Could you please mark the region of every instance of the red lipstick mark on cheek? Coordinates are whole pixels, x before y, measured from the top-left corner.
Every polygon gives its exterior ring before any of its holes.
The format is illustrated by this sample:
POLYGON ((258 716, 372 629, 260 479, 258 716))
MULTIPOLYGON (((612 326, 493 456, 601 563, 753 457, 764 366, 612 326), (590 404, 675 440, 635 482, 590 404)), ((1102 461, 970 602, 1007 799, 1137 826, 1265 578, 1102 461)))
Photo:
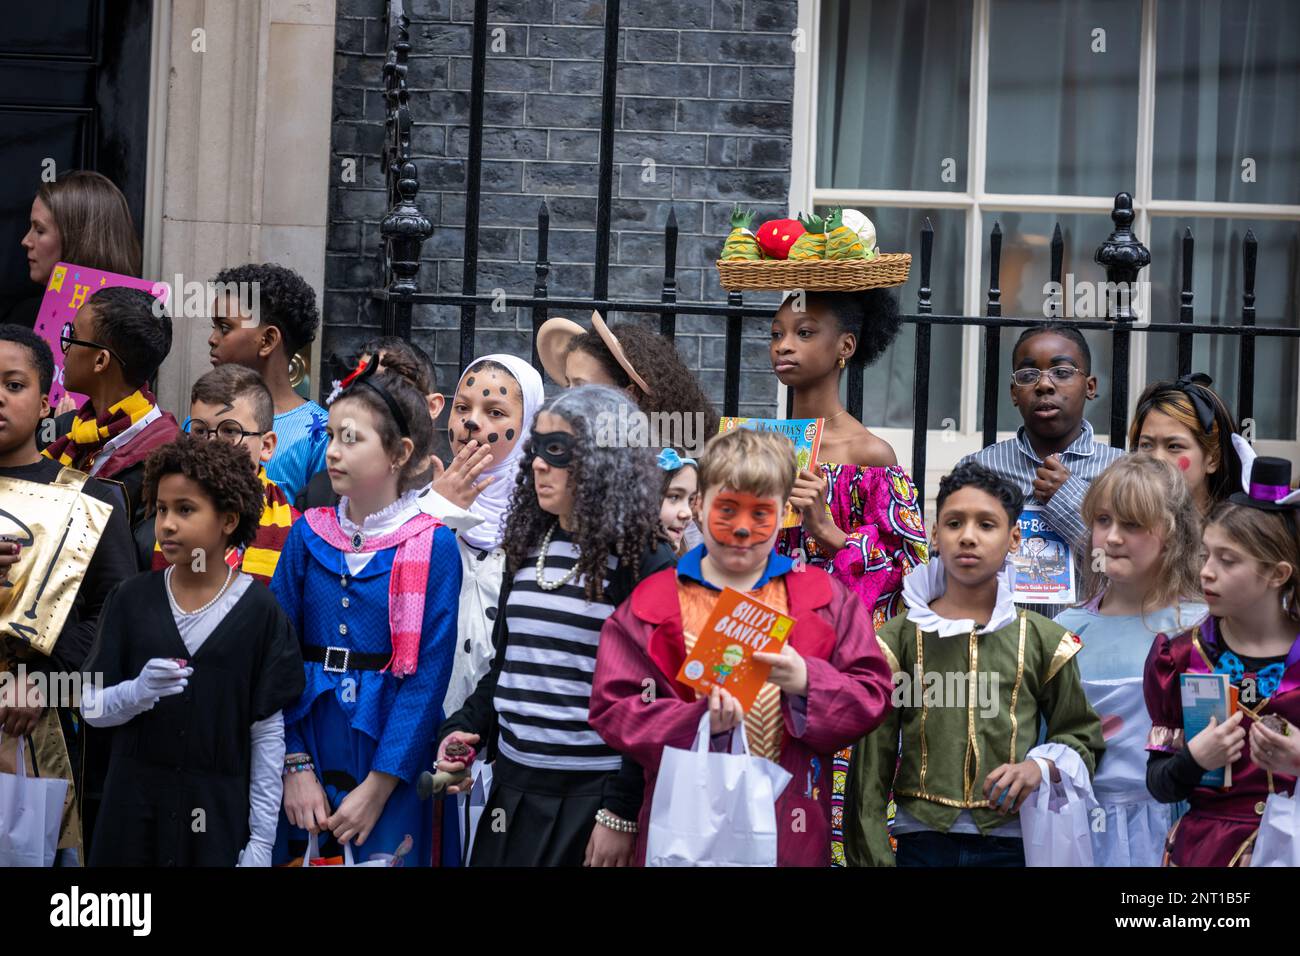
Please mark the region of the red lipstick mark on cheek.
POLYGON ((1177 465, 1180 471, 1186 472, 1190 468, 1191 462, 1187 456, 1180 456, 1177 460, 1177 465))

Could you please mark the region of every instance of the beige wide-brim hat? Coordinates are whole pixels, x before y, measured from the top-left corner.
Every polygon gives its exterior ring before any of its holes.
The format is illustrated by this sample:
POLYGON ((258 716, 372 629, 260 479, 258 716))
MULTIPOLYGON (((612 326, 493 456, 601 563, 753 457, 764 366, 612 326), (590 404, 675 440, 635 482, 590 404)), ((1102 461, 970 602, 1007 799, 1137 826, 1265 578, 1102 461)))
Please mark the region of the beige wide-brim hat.
MULTIPOLYGON (((577 323, 562 316, 546 320, 539 328, 536 338, 537 351, 544 369, 551 379, 562 386, 568 386, 565 371, 565 357, 572 338, 587 331, 577 323)), ((620 366, 645 395, 653 394, 652 390, 632 365, 617 338, 597 311, 592 312, 592 326, 620 366)))

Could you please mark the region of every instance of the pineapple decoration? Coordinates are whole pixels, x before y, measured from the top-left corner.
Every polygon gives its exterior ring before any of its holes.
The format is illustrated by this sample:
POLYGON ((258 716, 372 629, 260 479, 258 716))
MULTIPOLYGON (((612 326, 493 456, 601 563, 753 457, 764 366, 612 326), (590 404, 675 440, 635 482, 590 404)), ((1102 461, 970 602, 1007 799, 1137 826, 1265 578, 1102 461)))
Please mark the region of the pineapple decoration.
POLYGON ((835 209, 825 223, 826 243, 824 258, 836 260, 863 259, 868 256, 860 235, 844 223, 842 210, 835 209))
POLYGON ((799 216, 799 220, 806 230, 791 247, 787 258, 792 261, 809 260, 818 260, 826 258, 827 240, 825 220, 815 215, 799 216))
POLYGON ((737 203, 733 208, 730 221, 731 231, 724 244, 721 258, 730 261, 763 259, 763 254, 751 228, 755 213, 751 211, 745 213, 737 203))

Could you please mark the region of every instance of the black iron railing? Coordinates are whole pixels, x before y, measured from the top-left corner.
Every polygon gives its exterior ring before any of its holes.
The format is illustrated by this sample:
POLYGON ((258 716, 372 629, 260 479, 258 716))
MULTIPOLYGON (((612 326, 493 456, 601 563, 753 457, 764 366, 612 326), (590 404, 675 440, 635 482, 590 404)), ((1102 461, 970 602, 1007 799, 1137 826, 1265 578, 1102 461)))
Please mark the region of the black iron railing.
MULTIPOLYGON (((771 305, 746 305, 740 292, 728 293, 726 304, 677 300, 676 282, 678 223, 671 211, 664 230, 665 265, 659 302, 609 297, 610 238, 615 106, 620 0, 607 0, 600 121, 594 282, 591 297, 550 297, 549 212, 545 199, 539 202, 535 282, 531 295, 478 294, 477 286, 483 119, 488 35, 487 0, 476 0, 474 9, 462 283, 460 294, 419 292, 420 247, 433 228, 417 207, 418 174, 411 148, 411 116, 406 85, 407 59, 410 52, 409 22, 401 0, 389 0, 390 52, 384 70, 388 116, 384 158, 391 210, 381 224, 384 287, 372 291, 372 298, 382 303, 384 333, 410 337, 412 307, 417 304, 459 306, 461 313, 459 358, 462 369, 474 358, 479 307, 530 309, 534 333, 552 309, 657 314, 663 335, 673 337, 679 315, 715 316, 726 324, 723 414, 736 415, 739 405, 741 341, 745 318, 772 318, 771 305)), ((1108 296, 1105 320, 1070 320, 1077 328, 1109 331, 1112 336, 1112 377, 1111 444, 1122 448, 1127 431, 1131 333, 1177 333, 1179 375, 1191 372, 1193 335, 1240 336, 1237 414, 1243 420, 1252 416, 1256 336, 1300 339, 1300 328, 1257 327, 1255 302, 1256 238, 1248 231, 1243 244, 1243 285, 1241 325, 1235 326, 1193 323, 1192 263, 1193 237, 1188 229, 1182 239, 1182 283, 1179 323, 1135 323, 1129 296, 1108 296)), ((912 475, 924 501, 932 326, 941 325, 984 327, 983 441, 986 446, 996 440, 999 390, 1006 385, 1000 367, 1001 330, 1040 324, 1043 317, 1002 317, 999 282, 1002 234, 996 222, 990 234, 990 280, 984 316, 932 314, 931 291, 933 229, 927 218, 914 264, 920 274, 916 312, 902 314, 903 322, 916 325, 912 475)), ((1105 268, 1108 284, 1129 289, 1150 261, 1150 252, 1132 233, 1132 196, 1121 191, 1111 214, 1115 229, 1098 248, 1094 259, 1105 268)), ((864 422, 863 360, 856 358, 849 365, 847 405, 864 422)), ((1050 280, 1061 287, 1063 244, 1058 223, 1051 244, 1050 280)), ((1060 298, 1048 306, 1060 316, 1060 298)), ((532 362, 538 366, 534 336, 532 362)))

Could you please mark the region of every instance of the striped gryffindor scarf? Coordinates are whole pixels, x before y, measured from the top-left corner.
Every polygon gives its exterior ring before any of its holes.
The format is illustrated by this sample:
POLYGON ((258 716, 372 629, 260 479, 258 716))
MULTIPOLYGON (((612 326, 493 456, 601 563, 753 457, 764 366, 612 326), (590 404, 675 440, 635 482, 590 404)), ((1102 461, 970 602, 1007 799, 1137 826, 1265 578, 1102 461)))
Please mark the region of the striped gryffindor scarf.
MULTIPOLYGON (((760 688, 753 704, 744 715, 744 729, 752 754, 778 763, 783 740, 783 718, 781 710, 781 690, 774 684, 766 681, 760 688)), ((721 593, 694 582, 678 577, 677 582, 678 594, 682 615, 685 652, 690 653, 700 632, 704 627, 721 593)), ((767 582, 763 587, 748 593, 750 597, 788 615, 788 595, 783 577, 775 577, 767 582)))
POLYGON ((106 442, 125 431, 145 417, 156 406, 156 398, 146 385, 96 416, 90 402, 86 402, 76 414, 70 431, 44 449, 43 455, 58 462, 63 466, 85 470, 90 461, 101 451, 106 442))
MULTIPOLYGON (((233 548, 225 556, 228 564, 269 585, 292 524, 299 516, 281 489, 268 477, 265 467, 260 467, 258 476, 264 487, 264 506, 253 541, 241 552, 233 548)), ((155 542, 152 559, 152 570, 162 570, 168 566, 159 544, 155 542)))

